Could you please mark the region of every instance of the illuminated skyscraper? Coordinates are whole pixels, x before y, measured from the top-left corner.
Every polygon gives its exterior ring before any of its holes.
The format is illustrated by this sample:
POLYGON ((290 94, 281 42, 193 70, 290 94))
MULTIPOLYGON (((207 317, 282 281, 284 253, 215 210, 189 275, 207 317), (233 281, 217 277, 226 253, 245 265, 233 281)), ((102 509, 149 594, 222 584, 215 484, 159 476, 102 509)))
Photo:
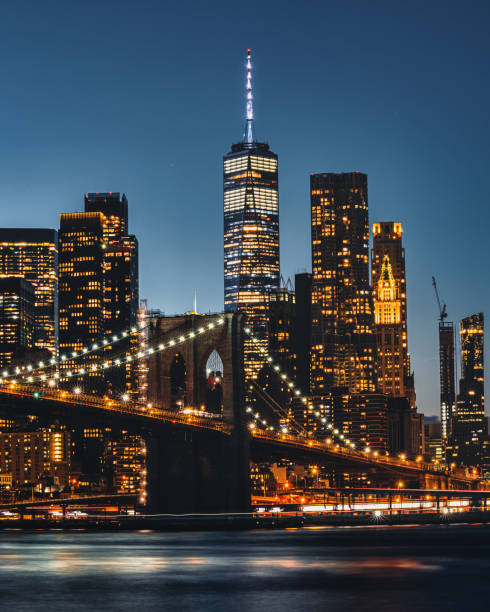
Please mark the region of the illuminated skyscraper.
POLYGON ((33 286, 21 277, 2 277, 0 281, 0 367, 9 367, 16 356, 20 356, 33 347, 35 326, 34 317, 34 306, 35 300, 33 286))
POLYGON ((85 212, 100 212, 104 214, 103 229, 104 239, 108 241, 127 235, 128 231, 128 201, 125 195, 120 196, 120 192, 87 193, 84 198, 85 212))
MULTIPOLYGON (((136 326, 138 306, 138 241, 134 235, 128 235, 128 202, 126 196, 116 192, 90 193, 85 196, 85 212, 102 212, 103 254, 103 291, 104 335, 119 334, 136 326)), ((128 393, 135 397, 137 393, 137 364, 132 362, 123 364, 107 372, 108 393, 117 396, 128 393)), ((114 345, 105 348, 105 357, 110 358, 119 353, 128 353, 133 345, 137 346, 137 332, 114 345)))
POLYGON ((336 174, 332 173, 312 174, 310 178, 311 195, 312 249, 312 338, 311 361, 311 392, 317 396, 325 396, 332 387, 347 387, 350 392, 374 391, 376 387, 375 359, 376 355, 372 295, 369 280, 369 241, 367 175, 356 172, 336 174))
POLYGON ((456 408, 455 377, 455 336, 454 323, 442 321, 439 321, 439 346, 440 368, 440 405, 441 427, 441 433, 443 441, 446 441, 451 432, 453 420, 455 414, 456 408))
POLYGON ((415 409, 415 397, 413 379, 410 370, 410 360, 407 347, 407 315, 406 294, 405 251, 402 245, 402 228, 401 223, 389 222, 373 223, 373 247, 371 257, 371 276, 374 295, 375 329, 377 336, 377 376, 379 389, 390 396, 408 398, 411 406, 415 409))
MULTIPOLYGON (((62 214, 60 220, 59 243, 59 344, 60 354, 68 354, 101 341, 104 331, 103 289, 104 285, 103 264, 103 224, 104 218, 100 212, 62 214)), ((99 392, 104 391, 100 374, 92 373, 76 382, 82 385, 85 391, 99 392)), ((78 362, 68 359, 61 362, 61 369, 63 374, 79 366, 78 362)), ((100 360, 100 354, 92 352, 88 358, 94 364, 100 360)), ((69 386, 75 386, 74 379, 69 386)))
POLYGON ((488 438, 488 422, 485 416, 484 399, 484 320, 483 312, 463 318, 460 325, 462 358, 460 388, 450 441, 448 445, 448 460, 467 465, 479 465, 482 461, 483 442, 488 438))
POLYGON ((33 286, 35 295, 34 316, 34 347, 38 349, 46 349, 55 355, 57 342, 57 314, 58 306, 57 302, 58 280, 58 245, 57 232, 52 229, 22 228, 1 228, 0 233, 0 276, 19 276, 25 279, 33 286))
POLYGON ((255 378, 263 362, 263 357, 259 349, 267 349, 267 325, 268 291, 279 288, 279 218, 278 195, 278 159, 276 153, 270 152, 269 145, 255 141, 251 72, 252 68, 250 50, 247 52, 247 114, 245 134, 242 142, 232 145, 231 151, 224 156, 224 297, 225 311, 241 310, 247 314, 247 322, 257 342, 247 338, 244 348, 246 374, 255 378))

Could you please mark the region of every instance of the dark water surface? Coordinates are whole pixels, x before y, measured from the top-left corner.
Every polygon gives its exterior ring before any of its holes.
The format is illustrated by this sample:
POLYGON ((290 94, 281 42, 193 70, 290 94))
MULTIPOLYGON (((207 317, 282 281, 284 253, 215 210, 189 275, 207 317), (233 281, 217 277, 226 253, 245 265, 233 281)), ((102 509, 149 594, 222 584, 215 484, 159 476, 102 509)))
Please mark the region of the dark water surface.
POLYGON ((486 610, 490 608, 490 526, 453 526, 420 527, 329 528, 275 531, 176 533, 137 532, 127 533, 0 531, 0 610, 16 611, 129 610, 139 612, 150 610, 187 611, 248 611, 289 612, 298 610, 335 612, 348 611, 486 610))

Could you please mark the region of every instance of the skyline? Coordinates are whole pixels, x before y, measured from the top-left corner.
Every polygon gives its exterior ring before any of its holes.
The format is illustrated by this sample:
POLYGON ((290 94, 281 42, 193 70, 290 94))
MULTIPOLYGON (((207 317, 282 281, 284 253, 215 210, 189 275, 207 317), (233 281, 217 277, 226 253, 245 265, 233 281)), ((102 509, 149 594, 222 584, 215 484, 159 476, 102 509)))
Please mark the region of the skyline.
MULTIPOLYGON (((112 30, 106 32, 106 45, 97 38, 100 29, 87 33, 92 51, 88 58, 78 57, 78 68, 92 69, 96 84, 111 75, 111 59, 117 67, 116 82, 131 78, 161 95, 142 101, 130 96, 111 109, 111 99, 122 90, 103 85, 81 114, 68 116, 66 108, 48 107, 60 92, 45 85, 28 103, 42 100, 43 122, 30 124, 26 96, 13 95, 0 101, 5 145, 1 148, 3 204, 12 203, 2 222, 3 227, 26 226, 59 228, 59 213, 83 210, 83 194, 94 191, 118 191, 128 196, 130 230, 140 241, 141 297, 149 298, 149 306, 171 312, 191 310, 195 287, 198 292, 198 311, 222 310, 222 227, 221 156, 239 139, 245 122, 243 86, 244 52, 249 45, 254 53, 256 112, 259 141, 265 138, 279 157, 281 271, 285 278, 305 269, 311 271, 308 182, 310 172, 362 171, 369 175, 370 223, 390 220, 402 222, 407 261, 408 343, 413 362, 418 409, 426 415, 439 414, 437 311, 430 275, 435 275, 451 319, 459 329, 459 319, 484 310, 489 298, 481 249, 484 242, 484 221, 488 216, 483 199, 485 158, 485 90, 478 89, 483 111, 480 134, 470 133, 472 122, 478 124, 478 99, 465 117, 458 115, 458 91, 452 92, 438 116, 434 115, 438 96, 426 101, 425 114, 412 112, 396 98, 396 85, 384 82, 377 97, 372 91, 362 109, 348 98, 355 88, 338 95, 331 83, 346 86, 340 67, 329 76, 327 111, 317 106, 304 113, 310 99, 307 79, 316 71, 304 60, 313 43, 304 50, 282 41, 279 49, 268 48, 258 25, 250 36, 236 36, 227 55, 195 42, 190 55, 195 58, 200 45, 199 65, 172 55, 181 71, 171 83, 181 87, 170 102, 144 70, 142 75, 131 74, 145 63, 114 56, 111 50, 112 30), (276 64, 285 46, 299 52, 302 60, 287 62, 287 70, 276 64), (470 218, 456 218, 461 192, 473 206, 470 218), (378 100, 391 98, 400 105, 382 116, 378 100), (122 120, 133 104, 143 114, 129 125, 122 120), (170 119, 168 109, 180 107, 186 125, 170 119), (203 69, 210 63, 223 69, 206 73, 207 88, 203 87, 203 69), (439 157, 426 175, 424 162, 437 153, 439 157), (167 143, 160 147, 153 134, 163 137, 170 127, 167 143), (301 122, 291 121, 291 109, 300 108, 301 122), (446 218, 438 216, 447 202, 451 211, 446 218), (451 140, 459 135, 459 145, 446 152, 451 140), (434 242, 437 229, 448 239, 434 242), (205 205, 195 205, 196 188, 205 205), (351 150, 355 136, 359 137, 359 150, 351 150), (467 161, 463 144, 475 155, 467 161), (98 152, 97 142, 112 143, 98 152), (106 63, 95 56, 102 49, 106 63), (283 120, 287 115, 290 120, 285 131, 283 120), (187 140, 178 135, 184 126, 187 140), (208 113, 209 121, 202 121, 203 112, 208 113), (158 112, 161 101, 166 112, 158 112), (54 129, 47 141, 42 137, 54 129)), ((380 63, 389 60, 384 72, 390 74, 390 58, 376 57, 381 48, 369 46, 366 65, 381 77, 380 63)), ((454 75, 440 70, 438 95, 442 98, 454 75)), ((165 52, 153 57, 152 69, 165 62, 165 52)), ((78 89, 64 91, 64 100, 74 102, 78 89)), ((140 60, 149 58, 134 40, 132 50, 138 46, 140 60)), ((7 92, 19 74, 6 78, 7 92)), ((428 62, 435 69, 435 48, 428 62)), ((478 62, 473 62, 471 74, 477 75, 478 62)), ((55 49, 43 48, 40 53, 47 56, 55 49)), ((437 82, 435 71, 424 76, 437 82)), ((111 19, 128 17, 124 11, 111 19)), ((420 84, 420 97, 428 86, 420 84)), ((15 28, 6 37, 12 42, 15 28)), ((414 85, 413 73, 406 86, 414 85)), ((354 68, 344 57, 346 68, 354 68)), ((152 50, 158 41, 150 39, 152 50)), ((465 83, 470 98, 470 82, 465 83)))

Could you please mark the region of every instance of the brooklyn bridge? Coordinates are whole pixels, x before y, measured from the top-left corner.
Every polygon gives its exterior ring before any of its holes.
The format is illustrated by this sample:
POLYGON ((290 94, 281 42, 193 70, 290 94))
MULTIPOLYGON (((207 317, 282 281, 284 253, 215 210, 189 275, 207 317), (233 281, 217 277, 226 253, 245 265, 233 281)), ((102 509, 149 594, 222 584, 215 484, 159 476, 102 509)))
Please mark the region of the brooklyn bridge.
MULTIPOLYGON (((149 513, 220 512, 244 512, 251 507, 250 465, 254 463, 288 461, 299 464, 316 464, 328 471, 351 475, 368 474, 372 486, 401 487, 427 489, 478 489, 478 476, 462 469, 451 469, 424 462, 421 456, 414 459, 374 452, 369 448, 359 448, 323 418, 322 433, 307 430, 286 419, 287 411, 279 409, 275 419, 263 419, 248 397, 243 365, 243 344, 250 333, 241 314, 191 315, 160 318, 148 327, 145 347, 137 345, 129 352, 94 362, 90 358, 100 346, 85 347, 71 356, 71 370, 60 368, 60 360, 28 365, 1 373, 0 398, 0 415, 4 418, 36 418, 41 426, 56 422, 66 427, 81 427, 85 425, 129 431, 144 438, 148 477, 145 491, 139 502, 149 513), (89 393, 80 382, 90 376, 132 362, 144 363, 147 374, 148 386, 145 401, 126 395, 121 398, 89 393), (210 400, 210 375, 214 393, 210 400)), ((298 399, 306 404, 310 401, 266 354, 264 360, 275 374, 286 380, 298 399)), ((118 336, 103 340, 99 345, 117 344, 118 336)))

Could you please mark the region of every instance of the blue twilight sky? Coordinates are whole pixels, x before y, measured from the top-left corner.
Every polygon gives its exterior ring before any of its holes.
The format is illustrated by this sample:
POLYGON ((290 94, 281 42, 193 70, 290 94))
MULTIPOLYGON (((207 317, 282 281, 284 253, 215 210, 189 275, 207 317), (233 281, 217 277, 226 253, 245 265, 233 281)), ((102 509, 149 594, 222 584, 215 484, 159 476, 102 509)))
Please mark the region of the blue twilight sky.
POLYGON ((119 191, 127 193, 130 207, 130 230, 139 237, 141 293, 152 307, 172 313, 191 309, 195 287, 200 311, 222 309, 222 156, 241 136, 244 124, 244 67, 246 47, 253 49, 257 133, 280 157, 281 270, 285 277, 310 268, 308 173, 357 170, 368 173, 370 220, 399 220, 403 223, 408 275, 409 345, 415 371, 419 409, 429 415, 438 412, 437 310, 430 277, 436 275, 451 320, 482 310, 489 314, 490 290, 488 279, 489 193, 490 3, 441 1, 259 1, 237 2, 89 0, 82 2, 17 0, 0 6, 0 174, 2 226, 59 226, 59 213, 82 210, 82 195, 88 191, 119 191))

